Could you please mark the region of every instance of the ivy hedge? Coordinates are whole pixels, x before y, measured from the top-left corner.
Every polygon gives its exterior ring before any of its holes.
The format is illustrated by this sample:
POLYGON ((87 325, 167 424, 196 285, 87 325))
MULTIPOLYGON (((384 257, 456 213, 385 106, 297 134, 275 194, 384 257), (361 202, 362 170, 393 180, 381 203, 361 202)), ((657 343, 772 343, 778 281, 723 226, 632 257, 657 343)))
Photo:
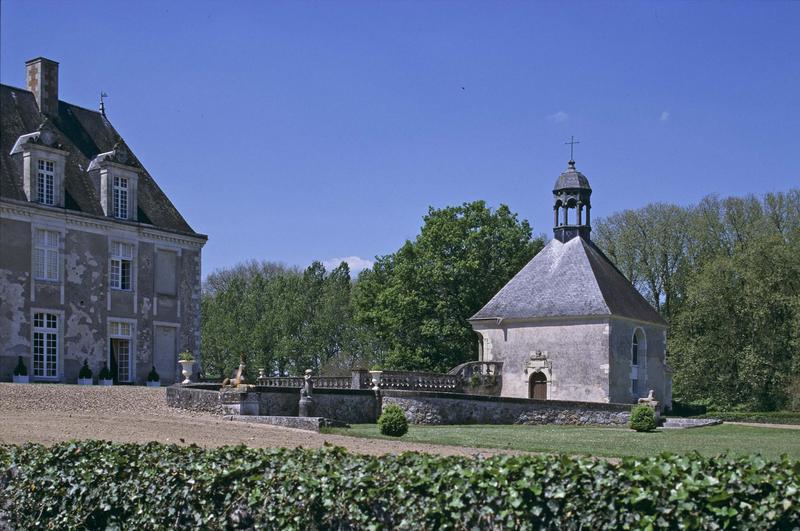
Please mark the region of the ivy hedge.
POLYGON ((758 456, 743 458, 663 455, 646 459, 624 459, 618 462, 553 455, 497 456, 489 458, 443 457, 412 453, 379 457, 350 454, 341 449, 254 449, 241 446, 207 449, 150 443, 142 445, 89 441, 43 445, 0 446, 0 518, 17 529, 106 528, 146 529, 161 528, 375 529, 592 528, 704 528, 797 529, 800 525, 800 461, 768 461, 758 456))

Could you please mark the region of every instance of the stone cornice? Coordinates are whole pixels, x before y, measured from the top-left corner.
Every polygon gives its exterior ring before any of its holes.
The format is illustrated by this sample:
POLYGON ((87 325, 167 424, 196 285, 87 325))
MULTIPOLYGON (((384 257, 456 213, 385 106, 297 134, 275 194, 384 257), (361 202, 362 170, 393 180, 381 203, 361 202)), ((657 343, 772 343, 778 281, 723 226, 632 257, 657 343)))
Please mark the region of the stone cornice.
POLYGON ((597 315, 553 316, 530 318, 493 318, 467 319, 476 331, 501 328, 511 325, 538 324, 543 325, 556 324, 560 324, 567 321, 588 323, 601 321, 606 322, 613 320, 620 320, 664 329, 668 329, 668 325, 630 318, 612 314, 601 314, 597 315))
POLYGON ((134 233, 142 238, 164 242, 197 249, 201 249, 207 241, 207 236, 200 234, 192 235, 168 231, 150 225, 133 222, 125 222, 68 210, 56 207, 50 207, 38 204, 2 198, 0 202, 0 217, 4 217, 26 221, 33 221, 37 217, 55 219, 65 222, 68 227, 79 227, 92 231, 107 233, 111 231, 120 231, 134 233))

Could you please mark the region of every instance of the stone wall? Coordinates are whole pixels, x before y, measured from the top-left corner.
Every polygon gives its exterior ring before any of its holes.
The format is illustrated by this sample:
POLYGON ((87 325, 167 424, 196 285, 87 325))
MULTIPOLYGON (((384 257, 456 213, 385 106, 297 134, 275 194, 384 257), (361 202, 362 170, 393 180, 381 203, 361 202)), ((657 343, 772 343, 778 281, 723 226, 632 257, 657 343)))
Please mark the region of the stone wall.
MULTIPOLYGON (((551 401, 432 392, 386 390, 381 392, 381 408, 394 403, 403 409, 409 422, 417 424, 561 424, 580 425, 626 425, 629 419, 631 405, 564 401, 551 401)), ((206 386, 179 387, 173 386, 166 389, 168 405, 189 410, 231 415, 297 416, 300 392, 296 389, 256 387, 244 392, 228 390, 221 393, 206 386)), ((324 389, 313 391, 314 408, 313 415, 352 424, 376 422, 379 410, 379 402, 371 390, 324 389)))
POLYGON ((214 414, 223 414, 223 408, 220 399, 220 393, 215 390, 204 389, 200 388, 182 387, 178 385, 174 385, 166 388, 166 398, 168 406, 198 412, 206 412, 214 414))
POLYGON ((541 364, 546 367, 547 383, 547 398, 553 400, 605 402, 609 401, 609 324, 606 318, 564 318, 530 322, 504 322, 499 325, 482 323, 473 327, 483 338, 483 361, 502 361, 502 397, 529 398, 529 380, 537 365, 531 361, 532 355, 546 358, 541 364))
POLYGON ((384 391, 382 395, 382 407, 392 404, 396 404, 403 409, 409 422, 416 424, 557 424, 584 425, 626 425, 629 420, 631 406, 627 404, 617 404, 559 401, 549 401, 496 397, 486 397, 450 394, 446 393, 425 393, 401 391, 384 391))
POLYGON ((667 389, 669 377, 666 371, 665 357, 666 345, 666 327, 644 324, 620 318, 612 318, 610 326, 610 400, 617 402, 635 401, 639 398, 647 396, 650 389, 654 390, 655 398, 666 407, 671 407, 671 397, 667 389), (640 330, 642 337, 639 347, 639 392, 634 395, 631 390, 631 360, 633 336, 636 330, 640 330))
POLYGON ((377 419, 377 404, 375 393, 370 390, 345 390, 329 389, 319 390, 315 389, 313 393, 314 407, 314 415, 353 424, 362 423, 374 423, 377 419))

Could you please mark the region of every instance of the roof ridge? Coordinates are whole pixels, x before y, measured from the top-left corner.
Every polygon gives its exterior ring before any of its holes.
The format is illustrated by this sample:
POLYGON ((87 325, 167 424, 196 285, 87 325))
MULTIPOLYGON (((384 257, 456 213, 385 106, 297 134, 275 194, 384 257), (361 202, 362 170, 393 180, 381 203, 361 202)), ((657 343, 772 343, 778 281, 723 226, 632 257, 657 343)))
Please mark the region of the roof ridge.
POLYGON ((29 89, 15 86, 3 83, 0 83, 0 87, 4 87, 8 88, 25 92, 32 93, 29 89))
POLYGON ((566 243, 567 246, 571 241, 578 240, 581 245, 582 252, 581 255, 589 269, 593 274, 589 276, 597 292, 600 296, 600 299, 605 307, 608 314, 610 315, 614 314, 608 300, 607 300, 598 280, 597 276, 594 272, 594 268, 588 254, 591 244, 589 241, 585 240, 582 236, 579 235, 566 243))

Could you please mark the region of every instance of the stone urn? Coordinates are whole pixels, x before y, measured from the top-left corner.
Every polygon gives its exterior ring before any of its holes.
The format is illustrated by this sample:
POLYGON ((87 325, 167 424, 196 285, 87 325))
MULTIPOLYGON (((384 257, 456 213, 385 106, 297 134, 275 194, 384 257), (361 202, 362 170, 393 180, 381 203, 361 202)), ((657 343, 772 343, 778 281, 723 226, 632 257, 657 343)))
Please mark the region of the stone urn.
POLYGON ((191 383, 191 377, 193 373, 193 368, 195 361, 193 360, 179 360, 179 364, 181 365, 182 369, 182 375, 184 376, 184 380, 180 383, 187 384, 191 383))

